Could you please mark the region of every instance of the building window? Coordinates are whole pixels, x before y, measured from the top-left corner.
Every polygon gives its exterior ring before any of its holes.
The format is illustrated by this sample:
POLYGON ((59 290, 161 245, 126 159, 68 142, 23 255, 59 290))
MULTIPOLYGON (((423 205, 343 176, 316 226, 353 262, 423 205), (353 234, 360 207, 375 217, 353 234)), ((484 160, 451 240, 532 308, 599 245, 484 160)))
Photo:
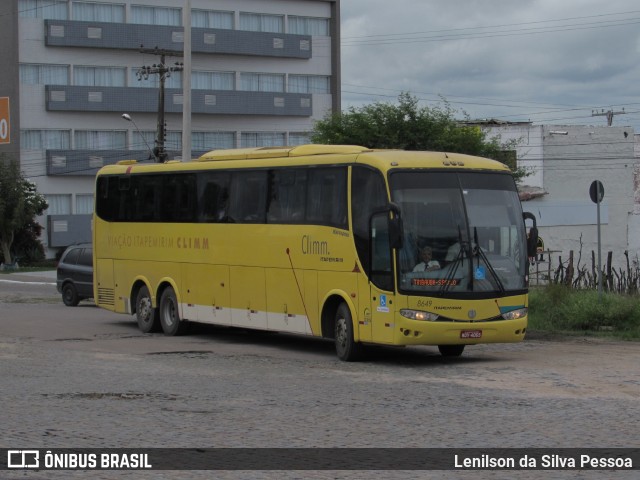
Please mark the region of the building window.
POLYGON ((126 149, 126 131, 109 131, 87 130, 75 130, 75 148, 79 150, 109 150, 126 149))
POLYGON ((284 92, 284 75, 280 74, 250 73, 240 73, 240 80, 241 90, 246 91, 277 92, 284 92))
POLYGON ((329 19, 327 18, 306 17, 294 16, 288 16, 288 33, 306 35, 329 36, 329 19))
POLYGON ((24 129, 20 133, 21 150, 38 150, 57 149, 61 150, 70 149, 70 141, 71 135, 69 130, 46 130, 24 129))
POLYGON ((72 16, 74 20, 83 21, 107 22, 118 23, 125 23, 125 4, 120 4, 102 3, 79 1, 73 1, 73 7, 72 16))
POLYGON ((284 16, 280 15, 246 13, 240 12, 240 30, 261 32, 284 33, 284 16))
MULTIPOLYGON (((130 77, 130 87, 151 88, 158 89, 160 82, 159 75, 150 75, 147 77, 142 77, 138 78, 138 69, 132 69, 130 77)), ((182 72, 172 72, 169 76, 165 77, 165 88, 171 88, 182 89, 182 72)))
POLYGON ((234 23, 234 12, 192 9, 191 16, 192 14, 191 21, 192 27, 201 28, 230 29, 233 29, 234 23))
POLYGON ((76 198, 76 214, 89 214, 93 213, 93 200, 94 198, 92 194, 77 194, 75 198, 76 198))
POLYGON ((295 75, 288 75, 288 93, 301 93, 322 94, 326 94, 330 93, 330 77, 326 76, 295 75))
POLYGON ((241 147, 245 148, 250 147, 275 146, 285 146, 285 133, 277 132, 257 132, 253 133, 249 132, 241 134, 241 147))
POLYGON ((235 132, 192 132, 192 150, 199 151, 207 151, 219 149, 230 149, 235 148, 235 132))
POLYGON ((20 64, 19 69, 20 83, 24 85, 68 85, 69 81, 69 65, 30 64, 20 64))
POLYGON ((18 5, 19 17, 63 20, 68 20, 68 4, 66 0, 62 1, 52 0, 19 0, 18 5))
POLYGON ((298 133, 290 132, 289 135, 289 140, 288 144, 291 146, 301 145, 313 143, 311 141, 311 137, 310 133, 298 133))
POLYGON ((170 150, 175 150, 182 151, 182 133, 179 131, 170 131, 166 132, 165 139, 165 149, 170 150))
POLYGON ((133 134, 133 139, 129 149, 134 150, 142 150, 153 149, 155 143, 156 135, 156 131, 134 131, 133 134))
POLYGON ((44 215, 71 215, 71 194, 49 194, 45 196, 48 206, 47 210, 45 210, 44 215))
POLYGON ((82 66, 77 66, 73 68, 74 85, 81 86, 90 86, 121 87, 126 86, 126 68, 122 67, 104 67, 82 66))
POLYGON ((211 90, 234 90, 235 78, 235 73, 231 72, 215 72, 193 71, 192 74, 192 89, 211 90))
POLYGON ((176 26, 181 26, 181 8, 155 7, 137 5, 131 5, 132 23, 137 24, 161 25, 176 26))

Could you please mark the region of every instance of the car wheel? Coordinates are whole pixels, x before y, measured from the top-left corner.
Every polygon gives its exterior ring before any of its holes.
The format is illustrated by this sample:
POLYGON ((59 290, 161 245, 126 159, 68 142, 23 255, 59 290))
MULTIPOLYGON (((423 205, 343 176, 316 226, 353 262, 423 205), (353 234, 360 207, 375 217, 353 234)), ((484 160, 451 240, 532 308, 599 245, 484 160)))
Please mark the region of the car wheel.
POLYGON ((138 292, 136 299, 136 317, 139 329, 144 333, 151 333, 160 331, 160 324, 158 310, 152 306, 152 300, 148 288, 144 285, 138 292))
POLYGON ((175 293, 172 287, 167 287, 163 292, 161 297, 159 314, 161 327, 165 335, 170 336, 175 336, 184 333, 186 326, 186 321, 181 321, 179 313, 179 307, 175 293))
POLYGON ((66 306, 77 306, 80 300, 77 291, 76 287, 71 283, 66 283, 62 289, 62 297, 63 301, 66 306))

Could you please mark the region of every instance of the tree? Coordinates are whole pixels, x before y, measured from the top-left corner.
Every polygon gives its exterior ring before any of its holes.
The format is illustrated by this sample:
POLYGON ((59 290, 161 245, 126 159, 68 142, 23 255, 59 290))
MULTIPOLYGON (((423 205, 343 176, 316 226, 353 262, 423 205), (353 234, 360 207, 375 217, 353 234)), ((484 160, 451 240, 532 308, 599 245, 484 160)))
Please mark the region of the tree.
POLYGON ((5 263, 13 263, 11 249, 16 233, 25 228, 29 228, 29 224, 33 223, 35 216, 41 215, 48 206, 44 196, 38 192, 34 183, 24 178, 21 172, 17 161, 9 159, 3 154, 0 158, 0 247, 5 263))
POLYGON ((501 145, 498 138, 489 139, 484 131, 476 126, 466 126, 454 118, 455 112, 446 101, 443 107, 419 107, 417 98, 407 93, 401 93, 396 104, 377 102, 359 107, 351 107, 345 112, 334 113, 315 123, 311 138, 314 143, 325 144, 348 144, 364 146, 370 148, 439 151, 477 155, 501 161, 510 167, 517 181, 529 174, 523 169, 516 166, 515 157, 504 154, 515 147, 511 144, 501 145))

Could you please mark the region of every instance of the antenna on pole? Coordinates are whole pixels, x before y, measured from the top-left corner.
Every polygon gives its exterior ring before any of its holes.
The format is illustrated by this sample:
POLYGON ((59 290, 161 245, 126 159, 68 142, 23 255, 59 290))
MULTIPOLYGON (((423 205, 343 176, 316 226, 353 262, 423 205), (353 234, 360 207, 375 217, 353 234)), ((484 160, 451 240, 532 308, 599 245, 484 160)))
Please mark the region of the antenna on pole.
POLYGON ((613 120, 614 115, 626 114, 626 113, 623 107, 622 110, 616 112, 611 109, 605 112, 604 108, 603 110, 602 108, 601 112, 597 112, 597 110, 592 110, 592 116, 606 116, 607 118, 607 122, 608 126, 612 126, 613 120))
POLYGON ((139 53, 152 54, 160 56, 160 63, 152 66, 142 66, 137 73, 138 80, 148 79, 149 75, 159 74, 159 91, 158 112, 157 135, 155 142, 154 155, 157 162, 162 163, 166 161, 167 155, 165 148, 165 143, 166 131, 164 105, 165 79, 169 77, 172 72, 183 71, 183 65, 177 61, 174 66, 167 66, 165 63, 165 56, 182 56, 183 52, 165 50, 156 48, 152 49, 145 49, 142 44, 139 53))

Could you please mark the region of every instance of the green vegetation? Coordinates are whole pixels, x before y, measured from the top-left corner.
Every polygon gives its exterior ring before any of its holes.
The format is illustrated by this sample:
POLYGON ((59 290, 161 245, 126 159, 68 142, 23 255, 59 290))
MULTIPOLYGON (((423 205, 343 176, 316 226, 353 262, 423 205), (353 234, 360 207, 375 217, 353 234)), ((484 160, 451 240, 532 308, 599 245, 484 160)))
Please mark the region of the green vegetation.
POLYGON ((44 250, 38 238, 43 228, 35 222, 35 217, 44 213, 48 206, 44 196, 37 192, 36 185, 23 176, 18 161, 5 154, 0 154, 0 260, 9 266, 15 262, 17 257, 31 263, 44 259, 44 250))
POLYGON ((442 107, 419 106, 419 100, 407 92, 398 96, 397 103, 377 102, 359 107, 351 107, 343 112, 336 112, 317 122, 312 133, 312 142, 319 144, 348 144, 365 146, 369 148, 438 151, 469 154, 494 159, 506 164, 513 172, 514 178, 518 181, 531 173, 527 169, 517 166, 515 155, 509 155, 516 148, 513 142, 502 144, 498 137, 488 138, 486 133, 479 127, 466 125, 455 117, 457 113, 446 101, 442 107))
POLYGON ((560 284, 552 284, 545 287, 534 287, 530 289, 529 320, 529 330, 536 332, 544 332, 577 335, 583 335, 618 338, 627 340, 640 339, 640 298, 636 296, 612 293, 603 293, 600 299, 597 290, 576 290, 560 284))

